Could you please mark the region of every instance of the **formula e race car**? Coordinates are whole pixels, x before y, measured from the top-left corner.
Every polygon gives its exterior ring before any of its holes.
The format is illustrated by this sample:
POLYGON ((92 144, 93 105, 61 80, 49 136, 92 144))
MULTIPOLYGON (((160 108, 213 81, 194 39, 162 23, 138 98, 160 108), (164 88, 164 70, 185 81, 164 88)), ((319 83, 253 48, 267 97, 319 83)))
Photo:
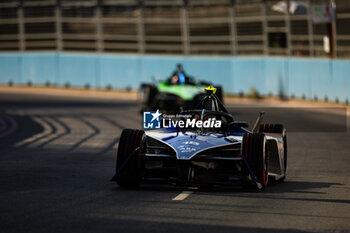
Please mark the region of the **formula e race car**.
MULTIPOLYGON (((140 85, 139 96, 138 100, 140 112, 159 109, 165 112, 177 112, 180 110, 188 109, 192 109, 205 95, 202 90, 210 84, 204 81, 197 81, 192 77, 188 75, 183 71, 182 67, 179 63, 176 69, 168 79, 157 84, 146 84, 144 83, 140 85)), ((217 86, 216 96, 223 102, 223 91, 221 87, 217 86)))
MULTIPOLYGON (((265 189, 270 178, 283 181, 286 177, 287 159, 287 138, 285 128, 280 124, 260 124, 264 113, 260 113, 251 131, 247 129, 248 123, 235 121, 233 117, 215 94, 215 88, 209 87, 206 91, 206 95, 198 104, 194 110, 188 110, 181 113, 180 118, 168 127, 146 131, 130 129, 124 129, 120 138, 116 161, 116 173, 112 180, 117 182, 120 187, 133 187, 143 182, 150 182, 159 181, 182 185, 223 185, 239 183, 246 187, 261 189, 265 189)), ((161 119, 165 122, 169 121, 161 119)))

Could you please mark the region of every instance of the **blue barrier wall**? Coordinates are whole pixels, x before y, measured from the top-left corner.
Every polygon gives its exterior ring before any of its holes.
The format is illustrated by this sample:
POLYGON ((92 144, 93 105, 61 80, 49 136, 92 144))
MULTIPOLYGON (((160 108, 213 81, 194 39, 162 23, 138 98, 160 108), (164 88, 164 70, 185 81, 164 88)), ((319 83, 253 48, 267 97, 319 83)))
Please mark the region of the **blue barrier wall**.
POLYGON ((199 79, 209 81, 223 86, 226 93, 248 93, 251 87, 255 87, 261 95, 277 95, 281 93, 287 96, 304 97, 311 99, 317 96, 320 100, 326 97, 331 101, 338 100, 342 102, 348 101, 350 97, 350 78, 347 77, 350 72, 350 61, 346 60, 313 59, 301 58, 267 57, 230 57, 208 56, 163 56, 141 55, 121 55, 70 53, 0 53, 0 84, 7 84, 11 81, 15 84, 26 84, 30 81, 35 85, 42 85, 47 82, 62 86, 68 83, 72 86, 81 87, 88 85, 98 88, 104 88, 108 85, 118 89, 131 88, 136 90, 141 82, 150 82, 154 79, 161 80, 167 77, 174 69, 177 63, 182 63, 186 72, 199 79))

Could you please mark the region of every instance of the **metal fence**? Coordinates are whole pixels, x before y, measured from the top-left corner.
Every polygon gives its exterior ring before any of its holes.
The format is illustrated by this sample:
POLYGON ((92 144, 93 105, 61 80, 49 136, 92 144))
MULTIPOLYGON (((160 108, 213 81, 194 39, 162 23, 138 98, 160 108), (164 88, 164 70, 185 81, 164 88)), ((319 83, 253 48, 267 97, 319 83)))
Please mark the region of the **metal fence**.
POLYGON ((350 0, 336 0, 336 19, 333 24, 313 24, 311 5, 330 2, 325 0, 307 0, 301 1, 283 0, 279 1, 271 0, 152 0, 83 0, 79 1, 67 0, 26 0, 22 1, 0 0, 0 51, 36 51, 40 50, 57 51, 87 51, 148 54, 219 55, 272 55, 318 57, 327 57, 331 54, 324 49, 324 38, 330 35, 333 42, 333 57, 344 58, 350 58, 350 0), (305 9, 293 14, 289 10, 295 2, 303 3, 305 9))

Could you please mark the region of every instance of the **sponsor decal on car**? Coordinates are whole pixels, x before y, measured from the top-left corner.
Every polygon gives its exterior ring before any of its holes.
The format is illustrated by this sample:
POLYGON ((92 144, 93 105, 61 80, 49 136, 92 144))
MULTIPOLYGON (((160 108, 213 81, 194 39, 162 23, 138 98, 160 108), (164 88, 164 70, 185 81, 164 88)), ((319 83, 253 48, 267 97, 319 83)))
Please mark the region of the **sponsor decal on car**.
POLYGON ((151 129, 170 128, 168 127, 175 128, 220 128, 223 123, 215 118, 210 118, 205 120, 193 118, 191 118, 191 115, 184 114, 168 115, 163 115, 157 110, 156 112, 152 111, 143 112, 143 129, 151 129))
POLYGON ((161 114, 158 109, 156 112, 150 111, 143 112, 143 128, 146 129, 157 129, 161 128, 161 114))

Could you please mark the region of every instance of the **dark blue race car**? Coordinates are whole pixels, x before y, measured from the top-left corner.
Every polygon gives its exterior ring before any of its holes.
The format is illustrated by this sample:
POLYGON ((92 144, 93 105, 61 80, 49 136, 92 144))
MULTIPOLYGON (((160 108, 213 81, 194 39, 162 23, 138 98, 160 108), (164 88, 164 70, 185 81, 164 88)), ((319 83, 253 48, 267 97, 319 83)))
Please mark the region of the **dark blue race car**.
POLYGON ((170 127, 147 131, 130 129, 123 130, 120 138, 116 162, 116 173, 112 180, 117 182, 120 187, 134 187, 145 181, 161 181, 184 185, 230 184, 239 183, 246 187, 251 187, 264 190, 267 186, 269 178, 276 180, 284 180, 286 176, 287 158, 287 140, 285 128, 280 124, 260 124, 263 114, 260 114, 252 130, 248 130, 248 124, 244 122, 237 122, 215 94, 215 88, 206 88, 206 94, 194 110, 182 112, 177 122, 183 121, 183 123, 172 124, 170 127))

